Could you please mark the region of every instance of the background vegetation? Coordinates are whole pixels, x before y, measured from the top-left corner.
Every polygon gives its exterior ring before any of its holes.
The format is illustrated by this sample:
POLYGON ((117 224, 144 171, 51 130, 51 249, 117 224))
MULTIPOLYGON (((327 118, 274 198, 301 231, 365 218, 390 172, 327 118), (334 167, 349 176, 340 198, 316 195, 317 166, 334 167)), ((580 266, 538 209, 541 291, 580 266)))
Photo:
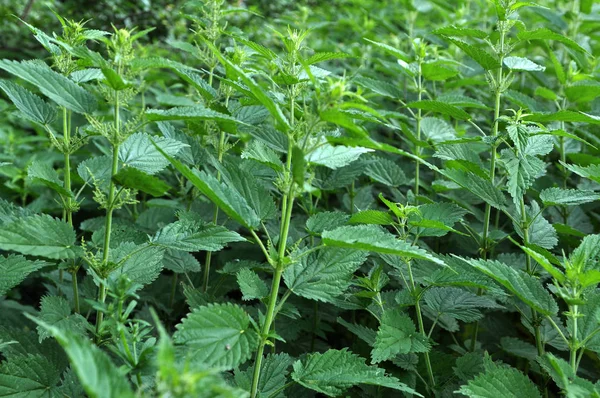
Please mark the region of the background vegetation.
POLYGON ((529 2, 513 0, 273 1, 16 1, 0 0, 0 74, 0 397, 288 397, 337 396, 600 397, 600 263, 600 158, 599 5, 590 0, 529 2))

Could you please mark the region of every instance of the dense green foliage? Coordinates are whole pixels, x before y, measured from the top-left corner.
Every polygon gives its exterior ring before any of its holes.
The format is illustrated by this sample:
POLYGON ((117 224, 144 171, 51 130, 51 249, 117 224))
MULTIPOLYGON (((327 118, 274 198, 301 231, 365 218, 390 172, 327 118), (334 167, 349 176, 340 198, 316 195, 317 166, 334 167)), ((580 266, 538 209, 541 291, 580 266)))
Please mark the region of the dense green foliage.
POLYGON ((595 56, 600 50, 600 5, 589 0, 532 2, 514 0, 274 1, 118 1, 110 1, 91 22, 72 14, 74 1, 61 2, 55 13, 37 6, 2 26, 28 40, 11 42, 5 59, 1 60, 0 185, 0 397, 245 397, 380 396, 555 397, 600 397, 600 207, 600 68, 595 56))

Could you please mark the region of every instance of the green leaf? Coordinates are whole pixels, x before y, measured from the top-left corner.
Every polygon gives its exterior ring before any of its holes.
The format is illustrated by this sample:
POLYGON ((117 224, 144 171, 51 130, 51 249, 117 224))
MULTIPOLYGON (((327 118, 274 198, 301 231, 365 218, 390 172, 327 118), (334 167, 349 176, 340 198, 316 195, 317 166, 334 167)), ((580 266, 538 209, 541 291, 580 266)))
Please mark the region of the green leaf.
POLYGON ((373 41, 369 39, 365 38, 364 40, 370 43, 375 45, 377 47, 382 49, 396 58, 405 62, 409 62, 411 61, 410 57, 401 50, 384 43, 373 41))
POLYGON ((521 57, 516 57, 510 56, 512 57, 505 57, 503 60, 504 65, 508 67, 508 68, 512 70, 527 71, 544 71, 545 67, 537 64, 529 59, 521 57))
POLYGON ((5 295, 9 290, 18 285, 31 273, 38 270, 47 264, 46 262, 37 260, 33 261, 28 260, 24 257, 19 255, 10 254, 7 257, 0 255, 0 297, 5 295))
POLYGON ((242 300, 247 301, 255 299, 261 299, 269 295, 269 289, 267 285, 255 272, 248 268, 244 268, 236 273, 237 282, 243 295, 242 300))
MULTIPOLYGON (((84 317, 79 314, 71 314, 71 308, 69 303, 65 298, 57 296, 44 296, 41 300, 40 312, 39 317, 44 323, 63 331, 68 331, 81 336, 85 337, 86 328, 88 323, 84 317)), ((47 338, 52 336, 50 332, 42 326, 37 326, 40 342, 47 338)))
POLYGON ((547 123, 555 121, 579 123, 600 124, 600 116, 598 116, 578 111, 564 110, 560 110, 552 113, 534 113, 524 118, 525 120, 537 122, 542 123, 547 123))
POLYGON ((431 261, 443 265, 443 261, 424 250, 416 246, 411 245, 407 242, 398 240, 395 236, 375 225, 359 225, 357 226, 343 226, 333 230, 323 232, 322 236, 324 245, 365 250, 380 253, 397 255, 406 258, 413 258, 431 261))
POLYGON ((430 344, 428 339, 417 332, 414 324, 410 317, 397 308, 397 309, 384 311, 381 319, 381 323, 377 332, 374 347, 371 353, 372 363, 378 363, 392 358, 399 354, 417 353, 426 352, 430 350, 430 344))
MULTIPOLYGON (((269 354, 262 360, 260 378, 258 384, 258 389, 257 398, 285 398, 284 389, 289 372, 288 368, 293 364, 294 360, 291 356, 285 353, 269 354)), ((235 379, 237 386, 248 391, 251 389, 253 367, 249 367, 248 369, 242 372, 236 371, 235 375, 235 379)))
POLYGON ((433 312, 434 317, 448 317, 468 323, 474 322, 484 317, 480 309, 499 309, 504 308, 489 297, 478 295, 467 290, 451 287, 434 287, 426 291, 423 298, 429 310, 433 312))
POLYGON ((97 107, 97 102, 94 96, 69 79, 54 71, 44 63, 36 60, 32 61, 19 61, 0 60, 0 68, 38 87, 42 93, 57 103, 57 104, 77 113, 92 113, 97 107))
MULTIPOLYGON (((525 207, 526 212, 529 223, 528 229, 529 235, 529 244, 538 246, 547 249, 552 249, 558 242, 556 231, 553 226, 542 215, 539 205, 533 200, 530 205, 525 207)), ((523 239, 523 232, 520 223, 513 223, 514 228, 518 235, 523 239)), ((517 207, 518 219, 522 219, 523 218, 520 212, 520 207, 517 207)))
POLYGON ((306 229, 310 232, 314 234, 320 234, 326 230, 333 229, 346 224, 350 217, 350 216, 344 213, 336 211, 331 212, 323 212, 310 216, 306 222, 306 229))
POLYGON ((554 278, 561 283, 564 283, 566 278, 563 272, 558 269, 542 254, 536 251, 531 248, 525 247, 519 245, 520 248, 528 255, 532 258, 539 264, 554 278))
POLYGON ((507 170, 508 178, 508 191, 511 195, 515 203, 520 203, 521 199, 528 189, 532 186, 536 179, 545 174, 545 163, 540 159, 534 156, 518 154, 516 157, 512 150, 503 150, 501 154, 501 158, 504 163, 507 170))
POLYGON ((478 47, 469 44, 457 38, 445 37, 445 38, 453 43, 462 50, 485 70, 494 70, 502 67, 498 59, 486 51, 478 47))
POLYGON ((101 68, 101 71, 105 78, 104 81, 109 87, 116 91, 121 91, 131 86, 131 84, 127 83, 123 80, 122 76, 117 73, 116 71, 111 68, 106 66, 101 68))
POLYGON ((58 396, 57 385, 60 380, 61 371, 54 366, 48 358, 38 354, 22 354, 24 355, 13 356, 0 364, 0 396, 4 397, 19 398, 41 398, 58 396))
POLYGON ((283 171, 283 165, 278 155, 271 149, 265 144, 258 140, 252 140, 244 150, 241 155, 241 159, 252 159, 268 166, 277 171, 283 171))
POLYGON ((487 355, 484 359, 484 372, 478 375, 460 388, 459 392, 469 397, 476 398, 496 398, 500 397, 511 398, 541 398, 541 395, 535 384, 525 375, 516 369, 504 364, 496 364, 487 355))
POLYGON ((182 220, 169 224, 158 231, 152 240, 153 244, 159 245, 167 248, 189 252, 206 251, 220 251, 227 243, 234 242, 245 241, 245 239, 237 233, 221 226, 205 225, 199 222, 194 222, 186 220, 182 220))
POLYGON ((441 114, 450 116, 458 120, 470 120, 471 116, 466 112, 462 109, 444 102, 433 100, 422 100, 408 103, 407 107, 411 108, 415 108, 423 110, 436 112, 441 114))
POLYGON ((109 278, 116 281, 120 275, 124 275, 133 283, 142 286, 151 283, 157 278, 161 271, 163 266, 162 262, 164 253, 164 248, 147 244, 139 245, 129 242, 125 242, 110 251, 110 261, 119 266, 111 272, 109 278))
POLYGON ((387 225, 391 225, 394 221, 392 217, 389 213, 385 211, 371 210, 365 210, 354 213, 351 217, 348 222, 350 224, 368 224, 387 225))
POLYGON ((600 183, 600 164, 592 164, 588 166, 581 166, 568 164, 561 162, 562 165, 572 172, 582 177, 587 178, 593 181, 600 183))
POLYGON ((364 153, 372 152, 374 150, 360 147, 348 147, 340 145, 336 146, 326 143, 322 143, 317 148, 305 155, 306 161, 327 167, 331 169, 335 169, 346 166, 359 158, 364 153))
MULTIPOLYGON (((284 270, 283 276, 285 283, 294 294, 310 299, 327 302, 331 302, 348 288, 354 272, 366 261, 367 254, 363 251, 338 248, 327 248, 304 256, 284 270)), ((302 250, 296 255, 303 255, 302 250)))
POLYGON ((338 52, 317 52, 311 56, 303 62, 307 65, 312 65, 318 63, 336 59, 351 58, 354 57, 346 53, 338 52))
POLYGON ((366 384, 390 388, 419 396, 421 395, 394 377, 386 375, 384 369, 367 365, 365 359, 345 349, 339 350, 331 349, 323 353, 308 354, 303 361, 298 360, 294 363, 292 376, 293 380, 305 387, 331 397, 339 396, 350 387, 360 384, 366 384))
POLYGON ((559 205, 566 206, 576 206, 596 201, 600 199, 600 194, 590 190, 568 189, 563 189, 555 187, 547 188, 541 191, 540 198, 545 206, 555 206, 559 205))
POLYGON ((226 68, 227 72, 243 82, 247 87, 252 95, 267 108, 278 124, 286 130, 290 130, 290 124, 280 108, 270 96, 265 93, 261 87, 248 75, 239 67, 223 56, 221 50, 217 48, 210 42, 203 38, 204 43, 210 48, 215 56, 226 68))
POLYGON ((211 366, 216 366, 226 369, 233 369, 244 363, 250 358, 258 343, 258 335, 250 326, 250 318, 246 312, 237 305, 229 304, 212 304, 194 309, 178 326, 173 338, 176 344, 184 345, 187 352, 196 360, 211 366))
POLYGON ((452 26, 447 26, 437 29, 432 32, 435 34, 448 36, 461 37, 471 37, 480 39, 484 39, 488 37, 488 33, 478 29, 466 28, 462 27, 458 27, 454 25, 450 25, 452 26))
POLYGON ((133 167, 125 167, 120 170, 113 178, 115 182, 122 186, 140 191, 148 194, 154 197, 164 196, 170 188, 168 184, 158 178, 153 176, 133 167))
POLYGON ((527 31, 523 31, 519 32, 517 36, 519 40, 525 41, 532 40, 550 40, 557 41, 562 43, 566 46, 574 50, 581 52, 585 54, 589 54, 587 50, 581 46, 575 41, 559 33, 557 33, 547 28, 540 28, 535 30, 527 31))
POLYGON ((56 339, 63 348, 68 356, 72 367, 77 375, 82 386, 87 394, 91 398, 111 398, 116 397, 131 398, 135 397, 127 380, 116 365, 112 363, 107 354, 102 351, 90 341, 86 338, 66 330, 59 329, 40 320, 29 317, 56 339))
POLYGON ((414 232, 422 237, 430 236, 434 236, 438 237, 445 236, 448 232, 453 230, 454 224, 462 220, 467 211, 464 209, 452 203, 443 202, 420 205, 419 208, 420 216, 422 220, 428 220, 438 222, 442 224, 441 227, 432 225, 431 227, 421 224, 419 229, 414 232))
POLYGON ((568 99, 573 102, 579 103, 588 102, 592 101, 600 95, 600 85, 598 82, 591 80, 586 80, 582 81, 578 81, 569 86, 565 87, 565 93, 568 99))
POLYGON ((245 199, 235 190, 218 181, 215 177, 203 171, 199 172, 188 167, 170 156, 158 146, 156 146, 159 152, 181 173, 197 188, 221 209, 226 214, 234 220, 249 229, 253 229, 260 225, 260 219, 254 210, 249 207, 245 199))
POLYGON ((503 193, 493 184, 488 180, 480 177, 472 173, 463 171, 458 169, 448 169, 440 171, 442 174, 479 198, 493 207, 501 210, 506 208, 506 199, 503 193))
POLYGON ((375 181, 384 185, 394 187, 407 184, 408 180, 403 171, 396 163, 388 159, 377 157, 372 157, 367 160, 364 172, 366 175, 375 181))
POLYGON ((52 189, 63 196, 71 197, 74 195, 65 189, 63 184, 57 172, 53 169, 51 165, 42 161, 33 161, 29 166, 27 170, 28 176, 32 179, 39 182, 52 189))
POLYGON ((517 270, 505 264, 495 260, 463 259, 468 263, 496 281, 536 311, 542 314, 551 316, 557 314, 558 307, 555 301, 548 291, 544 288, 539 280, 523 271, 517 270))
POLYGON ((600 252, 600 234, 596 234, 592 235, 586 235, 578 247, 573 251, 569 257, 569 260, 572 266, 579 269, 584 270, 595 268, 600 252))
POLYGON ((173 157, 182 149, 188 146, 188 145, 174 139, 162 137, 152 137, 145 133, 135 133, 119 146, 119 160, 126 166, 132 167, 151 175, 155 174, 163 170, 170 163, 161 154, 162 151, 169 156, 173 157))
POLYGON ((28 90, 8 80, 0 80, 0 87, 8 96, 15 105, 26 117, 34 122, 44 125, 52 123, 56 119, 57 112, 55 108, 28 90))
POLYGON ((168 110, 152 109, 146 111, 146 118, 150 121, 169 121, 173 120, 194 121, 204 121, 208 120, 220 122, 234 122, 241 123, 236 118, 213 110, 200 105, 195 105, 193 106, 186 106, 170 108, 168 110))
POLYGON ((352 333, 358 337, 370 346, 372 347, 375 343, 376 335, 376 331, 360 324, 354 324, 344 321, 342 317, 338 317, 336 321, 345 327, 352 333))
POLYGON ((71 259, 79 256, 81 252, 81 247, 75 246, 76 236, 72 226, 67 223, 54 218, 48 215, 33 215, 17 219, 10 223, 4 224, 0 230, 0 249, 5 250, 13 250, 25 254, 39 256, 51 259, 71 259))

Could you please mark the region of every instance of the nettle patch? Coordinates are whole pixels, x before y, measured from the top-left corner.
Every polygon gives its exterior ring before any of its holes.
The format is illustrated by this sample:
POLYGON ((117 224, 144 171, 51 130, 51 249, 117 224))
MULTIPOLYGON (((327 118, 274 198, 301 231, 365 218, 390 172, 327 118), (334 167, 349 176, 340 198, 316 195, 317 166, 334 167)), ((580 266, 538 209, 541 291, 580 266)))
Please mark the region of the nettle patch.
POLYGON ((0 87, 8 100, 2 120, 0 174, 4 185, 0 190, 0 396, 21 397, 254 397, 359 396, 578 397, 600 396, 598 373, 600 342, 600 238, 598 231, 600 89, 596 58, 600 8, 591 1, 553 2, 553 7, 512 0, 476 1, 399 1, 373 7, 373 22, 350 0, 284 15, 296 28, 269 28, 255 14, 212 0, 186 7, 191 30, 164 43, 144 44, 151 29, 102 31, 59 17, 62 33, 48 33, 21 20, 48 55, 35 60, 2 60, 0 87), (322 25, 324 15, 335 22, 322 25))

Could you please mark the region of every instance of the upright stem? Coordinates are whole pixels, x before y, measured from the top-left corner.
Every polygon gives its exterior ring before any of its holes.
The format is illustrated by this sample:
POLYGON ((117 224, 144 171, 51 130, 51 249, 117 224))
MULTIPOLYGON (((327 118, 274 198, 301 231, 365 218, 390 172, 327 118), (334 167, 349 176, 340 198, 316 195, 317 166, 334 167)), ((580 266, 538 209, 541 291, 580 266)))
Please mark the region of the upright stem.
MULTIPOLYGON (((284 268, 284 260, 286 253, 286 245, 289 232, 291 218, 294 199, 294 183, 291 175, 291 171, 293 147, 293 141, 290 136, 288 142, 288 150, 286 164, 286 174, 289 179, 289 190, 282 198, 282 215, 278 251, 278 256, 274 274, 264 323, 262 329, 258 349, 256 354, 251 387, 251 398, 256 398, 260 377, 264 348, 268 340, 269 335, 274 318, 281 278, 284 268)), ((293 94, 290 100, 290 124, 293 125, 294 121, 294 112, 295 102, 293 94)))
MULTIPOLYGON (((109 257, 112 223, 113 209, 114 211, 115 192, 116 188, 112 178, 118 172, 119 137, 118 137, 120 130, 120 111, 119 92, 115 91, 116 95, 114 109, 114 118, 115 136, 113 142, 113 152, 111 173, 111 177, 109 185, 109 193, 107 198, 106 209, 105 232, 103 250, 102 267, 105 268, 107 266, 109 257)), ((100 303, 104 303, 106 298, 106 286, 102 283, 100 283, 98 295, 98 300, 100 303)), ((103 311, 97 311, 96 324, 96 332, 98 337, 100 331, 100 327, 103 320, 103 311)))
MULTIPOLYGON (((491 137, 496 137, 499 129, 499 120, 502 94, 501 87, 504 77, 503 72, 504 46, 506 32, 504 26, 500 26, 499 56, 500 66, 497 71, 496 78, 494 105, 494 114, 493 125, 491 133, 491 137)), ((491 213, 491 205, 486 202, 484 217, 483 231, 481 245, 481 254, 483 259, 487 259, 489 250, 488 243, 489 232, 491 213)), ((489 174, 491 183, 494 185, 495 177, 497 150, 496 144, 493 142, 490 157, 490 163, 489 174)), ((479 320, 475 324, 471 341, 471 351, 474 351, 476 346, 479 328, 479 320)), ((479 296, 483 291, 478 288, 479 296)))
MULTIPOLYGON (((418 204, 418 198, 420 187, 420 162, 416 160, 415 169, 415 200, 418 204)), ((420 58, 418 64, 417 83, 418 97, 418 101, 422 101, 422 71, 421 73, 422 64, 420 58)), ((421 132, 422 110, 419 108, 416 115, 416 126, 417 140, 420 141, 421 137, 421 132)), ((416 154, 419 158, 421 154, 421 147, 417 143, 416 150, 416 154)))
MULTIPOLYGON (((206 292, 208 288, 209 282, 210 269, 212 256, 212 252, 208 251, 206 255, 204 270, 203 287, 203 292, 206 292)), ((219 163, 222 163, 225 141, 225 132, 221 131, 217 150, 219 163)), ((216 205, 213 215, 213 225, 217 223, 219 213, 219 209, 216 205)), ((217 180, 220 181, 221 179, 221 175, 219 171, 217 174, 217 180)))
MULTIPOLYGON (((420 306, 420 300, 416 299, 415 308, 419 328, 419 332, 426 338, 428 337, 424 327, 421 309, 420 306)), ((424 352, 424 357, 429 379, 431 389, 433 389, 435 385, 435 381, 434 377, 430 358, 428 352, 424 352)), ((412 270, 411 264, 412 263, 408 262, 408 268, 409 278, 411 285, 411 292, 414 293, 416 286, 413 275, 412 270)))
MULTIPOLYGON (((534 332, 538 354, 539 356, 543 356, 545 351, 543 343, 541 339, 539 320, 538 315, 536 311, 532 309, 532 323, 534 328, 534 332)), ((529 244, 529 222, 526 214, 524 201, 524 197, 521 197, 520 203, 521 219, 523 235, 523 244, 527 247, 529 244)), ((526 269, 527 273, 531 273, 531 259, 529 255, 530 254, 526 254, 526 269)))
POLYGON ((577 354, 579 344, 578 337, 578 305, 572 305, 569 312, 570 312, 573 319, 573 332, 571 337, 570 350, 570 364, 574 373, 576 374, 578 369, 578 365, 577 354))

